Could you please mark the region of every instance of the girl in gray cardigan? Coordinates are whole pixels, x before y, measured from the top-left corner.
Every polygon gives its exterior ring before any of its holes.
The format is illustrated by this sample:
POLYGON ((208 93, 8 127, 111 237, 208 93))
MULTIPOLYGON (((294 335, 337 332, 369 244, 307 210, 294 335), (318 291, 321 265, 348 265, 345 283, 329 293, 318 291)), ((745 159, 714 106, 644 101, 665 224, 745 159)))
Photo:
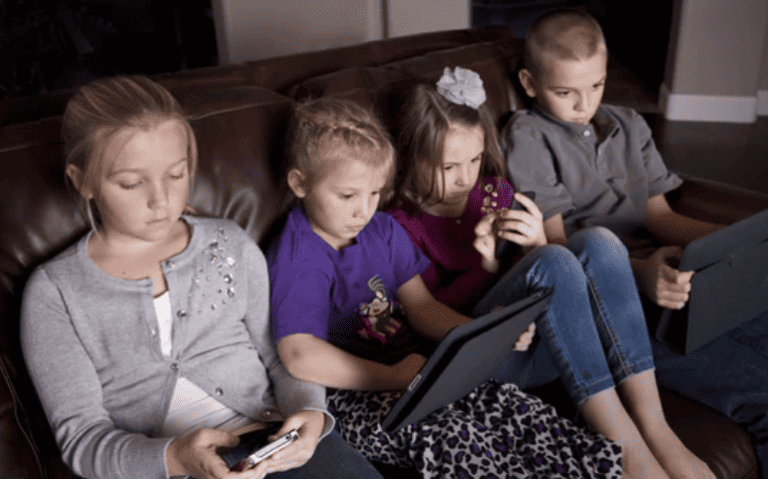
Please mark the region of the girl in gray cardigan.
POLYGON ((325 388, 290 376, 280 362, 269 333, 269 289, 266 262, 256 243, 232 221, 187 216, 188 194, 198 159, 194 134, 175 99, 162 87, 143 77, 101 79, 80 89, 68 103, 62 125, 67 177, 80 196, 92 229, 67 250, 35 270, 25 290, 22 313, 22 344, 27 364, 64 459, 79 476, 103 478, 161 478, 190 475, 199 478, 262 477, 269 472, 284 471, 278 477, 382 477, 332 431, 334 421, 325 408, 325 388), (239 434, 264 428, 269 423, 278 423, 276 435, 296 428, 299 440, 245 472, 231 472, 216 450, 236 446, 239 434))

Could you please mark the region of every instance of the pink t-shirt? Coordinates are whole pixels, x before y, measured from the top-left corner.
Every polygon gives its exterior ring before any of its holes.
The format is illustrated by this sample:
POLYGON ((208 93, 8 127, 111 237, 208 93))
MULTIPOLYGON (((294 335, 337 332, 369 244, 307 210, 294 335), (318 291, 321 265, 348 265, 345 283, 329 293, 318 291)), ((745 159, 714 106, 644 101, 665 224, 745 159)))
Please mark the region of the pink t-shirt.
POLYGON ((475 238, 474 228, 487 211, 511 207, 514 190, 512 186, 504 177, 486 177, 479 179, 470 193, 466 209, 461 216, 455 218, 435 216, 426 212, 410 213, 402 209, 393 209, 388 211, 405 229, 413 241, 433 263, 421 275, 427 287, 438 300, 459 311, 469 312, 477 301, 484 295, 493 283, 494 275, 487 272, 481 267, 481 257, 473 245, 475 238))

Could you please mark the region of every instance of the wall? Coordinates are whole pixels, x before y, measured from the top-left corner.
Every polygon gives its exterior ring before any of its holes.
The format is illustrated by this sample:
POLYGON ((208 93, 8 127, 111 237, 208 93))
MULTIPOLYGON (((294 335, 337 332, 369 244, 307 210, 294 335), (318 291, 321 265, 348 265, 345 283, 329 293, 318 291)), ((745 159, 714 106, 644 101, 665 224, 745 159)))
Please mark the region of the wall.
POLYGON ((220 60, 222 64, 234 63, 295 53, 345 46, 382 38, 382 5, 380 0, 211 0, 216 26, 220 60))
POLYGON ((768 45, 763 52, 761 73, 758 82, 758 104, 757 111, 758 115, 768 115, 768 45))
POLYGON ((288 54, 345 46, 383 38, 408 35, 425 32, 467 28, 470 24, 470 0, 447 0, 443 1, 423 0, 211 0, 216 27, 220 61, 222 65, 288 54))
POLYGON ((389 37, 405 36, 425 32, 468 28, 470 24, 470 0, 445 0, 441 1, 427 0, 385 0, 385 7, 388 13, 387 20, 389 37))
POLYGON ((766 35, 768 28, 768 0, 676 0, 672 29, 673 39, 670 47, 665 79, 660 92, 660 104, 668 118, 682 120, 742 122, 746 123, 755 121, 758 107, 758 94, 761 69, 766 52, 766 35))

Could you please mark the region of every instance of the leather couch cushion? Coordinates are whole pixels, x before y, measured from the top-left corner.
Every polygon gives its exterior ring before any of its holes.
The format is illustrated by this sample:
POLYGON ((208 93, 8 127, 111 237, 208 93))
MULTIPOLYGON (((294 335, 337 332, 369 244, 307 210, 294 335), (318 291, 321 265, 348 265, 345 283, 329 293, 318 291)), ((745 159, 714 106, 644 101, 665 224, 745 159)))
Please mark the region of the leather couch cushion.
POLYGON ((292 87, 308 79, 353 66, 377 66, 424 54, 433 51, 454 48, 463 45, 507 39, 515 35, 507 26, 492 26, 449 31, 433 32, 369 42, 357 45, 334 49, 331 54, 326 50, 246 62, 252 73, 255 84, 283 93, 287 92, 292 87))
POLYGON ((294 100, 262 88, 250 86, 199 92, 189 92, 178 95, 196 134, 199 153, 199 162, 196 184, 191 197, 192 204, 201 213, 234 219, 257 241, 263 241, 281 211, 283 203, 282 169, 285 147, 285 135, 294 100))
POLYGON ((386 120, 398 91, 398 84, 415 78, 437 81, 442 74, 445 67, 461 66, 477 72, 482 78, 488 99, 487 103, 499 126, 505 121, 509 112, 515 110, 522 102, 511 82, 512 72, 520 63, 519 49, 507 48, 506 43, 520 41, 515 39, 510 39, 505 42, 488 42, 460 47, 449 50, 430 53, 419 57, 403 60, 378 67, 359 67, 346 69, 309 79, 291 88, 286 94, 297 99, 333 95, 352 99, 366 106, 376 105, 386 120))

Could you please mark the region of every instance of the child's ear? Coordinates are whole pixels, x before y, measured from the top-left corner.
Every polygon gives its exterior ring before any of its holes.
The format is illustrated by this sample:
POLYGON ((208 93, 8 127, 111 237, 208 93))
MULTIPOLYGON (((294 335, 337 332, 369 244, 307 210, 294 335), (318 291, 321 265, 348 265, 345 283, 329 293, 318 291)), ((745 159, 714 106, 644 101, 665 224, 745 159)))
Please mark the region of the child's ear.
POLYGON ((302 198, 306 196, 307 192, 306 179, 305 175, 298 168, 293 168, 288 172, 287 177, 287 182, 289 187, 298 198, 302 198))
POLYGON ((84 199, 89 200, 94 197, 92 193, 91 193, 89 188, 84 188, 84 174, 81 169, 76 166, 72 164, 66 166, 65 171, 67 176, 72 183, 74 187, 78 192, 84 199))
POLYGON ((519 80, 525 91, 528 96, 532 98, 536 96, 536 90, 534 87, 535 80, 532 73, 528 69, 522 68, 518 73, 519 80))

